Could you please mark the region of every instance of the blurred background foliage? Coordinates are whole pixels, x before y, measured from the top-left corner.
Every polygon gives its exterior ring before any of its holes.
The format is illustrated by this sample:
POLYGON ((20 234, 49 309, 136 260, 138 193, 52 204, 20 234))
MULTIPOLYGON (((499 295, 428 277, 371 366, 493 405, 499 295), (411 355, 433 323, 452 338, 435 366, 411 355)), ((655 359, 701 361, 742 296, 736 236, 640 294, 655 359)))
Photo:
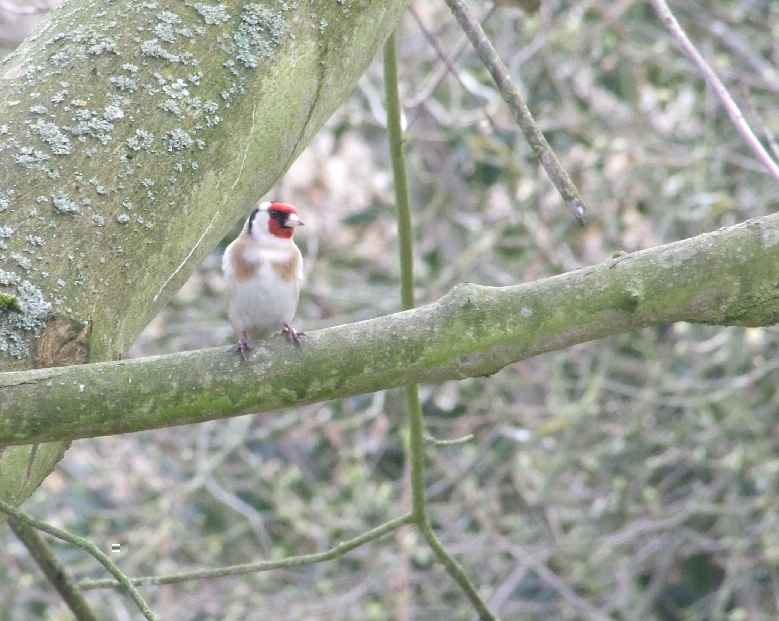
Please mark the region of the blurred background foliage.
MULTIPOLYGON (((677 324, 606 339, 516 364, 491 378, 422 387, 424 411, 431 435, 443 439, 474 433, 472 442, 430 449, 428 491, 434 523, 447 547, 459 557, 494 610, 507 620, 759 620, 779 617, 779 539, 778 330, 722 328, 677 324)), ((652 247, 777 210, 779 190, 744 146, 714 97, 644 2, 632 0, 472 2, 546 134, 591 205, 587 226, 578 228, 538 166, 483 68, 442 3, 416 1, 400 30, 402 95, 406 110, 407 152, 414 189, 419 303, 434 300, 460 281, 506 286, 605 260, 615 252, 652 247), (446 69, 431 40, 456 59, 457 77, 446 69)), ((396 515, 406 506, 402 399, 393 391, 258 416, 76 443, 25 509, 109 547, 121 543, 116 559, 130 575, 162 574, 183 568, 224 565, 320 550, 396 515)), ((399 277, 379 58, 352 95, 271 194, 297 204, 307 226, 300 236, 308 273, 298 321, 306 330, 381 315, 399 309, 399 277)), ((289 571, 144 589, 160 618, 185 621, 267 618, 295 620, 472 620, 474 612, 413 531, 407 529, 334 562, 289 571)), ((779 70, 779 4, 770 0, 690 0, 672 3, 682 24, 723 77, 759 135, 774 147, 779 70)), ((130 355, 139 356, 226 344, 232 340, 224 309, 219 247, 135 343, 130 355)), ((17 541, 4 528, 0 533, 0 621, 63 620, 70 616, 17 541)), ((103 619, 122 621, 138 617, 127 600, 109 590, 89 594, 103 619)), ((55 542, 55 550, 78 576, 101 575, 92 559, 55 542)))

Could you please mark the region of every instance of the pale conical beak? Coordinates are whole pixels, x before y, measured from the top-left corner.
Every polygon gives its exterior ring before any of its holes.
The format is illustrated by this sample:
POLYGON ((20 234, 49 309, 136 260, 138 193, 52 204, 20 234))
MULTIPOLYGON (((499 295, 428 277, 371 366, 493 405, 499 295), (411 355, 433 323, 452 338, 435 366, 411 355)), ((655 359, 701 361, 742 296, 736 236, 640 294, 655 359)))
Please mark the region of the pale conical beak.
POLYGON ((304 222, 300 219, 298 215, 294 213, 290 213, 285 221, 285 225, 292 227, 303 226, 304 222))

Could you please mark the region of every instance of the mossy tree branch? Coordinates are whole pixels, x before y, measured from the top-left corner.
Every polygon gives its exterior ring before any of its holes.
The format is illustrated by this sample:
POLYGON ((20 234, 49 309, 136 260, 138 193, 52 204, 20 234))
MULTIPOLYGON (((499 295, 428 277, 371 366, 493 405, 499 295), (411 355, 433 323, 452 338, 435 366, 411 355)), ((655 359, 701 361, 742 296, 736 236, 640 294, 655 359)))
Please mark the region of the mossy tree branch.
POLYGON ((42 442, 131 432, 264 411, 423 382, 489 375, 513 362, 583 342, 660 323, 683 321, 722 325, 773 326, 779 319, 779 215, 771 215, 671 244, 623 256, 598 265, 522 285, 499 288, 463 284, 436 303, 387 316, 310 333, 304 348, 292 349, 281 337, 264 343, 245 364, 231 348, 217 348, 149 358, 0 374, 0 445, 42 442))

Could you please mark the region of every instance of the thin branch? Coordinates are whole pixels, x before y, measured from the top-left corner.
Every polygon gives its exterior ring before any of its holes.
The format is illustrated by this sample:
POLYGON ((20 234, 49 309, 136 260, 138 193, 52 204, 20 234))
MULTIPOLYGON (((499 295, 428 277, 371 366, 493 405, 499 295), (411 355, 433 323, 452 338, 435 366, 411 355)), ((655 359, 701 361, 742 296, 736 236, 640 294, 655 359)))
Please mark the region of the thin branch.
POLYGON ((758 159, 775 179, 779 182, 779 167, 751 129, 740 109, 721 80, 692 42, 673 14, 670 8, 665 0, 651 0, 653 6, 660 19, 683 50, 695 64, 724 107, 731 120, 739 133, 758 159))
POLYGON ((446 0, 453 14, 476 50, 482 62, 490 72, 501 95, 508 105, 533 152, 541 163, 554 186, 578 221, 582 223, 586 211, 586 207, 579 191, 568 173, 563 167, 554 151, 539 128, 518 88, 513 83, 508 69, 499 56, 479 23, 462 0, 446 0))
POLYGON ((422 533, 437 558, 444 566, 446 570, 464 592, 478 613, 481 621, 499 621, 498 617, 492 612, 485 601, 481 597, 473 584, 467 576, 463 568, 448 552, 435 533, 428 518, 419 525, 422 533))
POLYGON ((122 589, 126 591, 148 621, 156 621, 156 617, 137 589, 131 583, 129 579, 113 561, 95 545, 88 540, 39 520, 17 509, 10 504, 0 499, 0 512, 12 517, 22 524, 42 531, 52 536, 82 549, 92 556, 110 573, 116 578, 122 589))
POLYGON ((58 591, 77 621, 98 621, 85 598, 73 582, 66 569, 55 556, 48 545, 35 529, 17 518, 11 517, 8 521, 10 527, 20 541, 25 545, 29 552, 53 587, 58 591))
POLYGON ((0 373, 0 446, 110 435, 204 421, 295 406, 418 383, 487 376, 516 361, 584 342, 657 324, 685 321, 718 325, 768 326, 779 320, 779 213, 685 240, 631 254, 593 266, 517 286, 489 287, 462 283, 436 302, 413 310, 309 333, 304 348, 294 349, 281 337, 266 340, 245 363, 232 348, 224 347, 139 359, 0 373))
MULTIPOLYGON (((171 584, 203 579, 209 579, 257 573, 277 569, 286 569, 338 559, 354 549, 379 538, 413 521, 410 513, 386 522, 356 537, 340 543, 323 552, 294 556, 274 561, 262 561, 216 568, 183 572, 162 576, 150 576, 129 579, 133 585, 140 586, 171 584)), ((78 586, 83 590, 121 587, 117 581, 109 579, 81 581, 78 586)))
POLYGON ((744 60, 760 77, 766 83, 776 89, 779 84, 779 76, 775 67, 763 57, 759 51, 759 46, 755 46, 750 39, 734 31, 723 21, 716 20, 712 22, 708 20, 699 20, 698 24, 704 27, 733 52, 744 60))
MULTIPOLYGON (((401 269, 401 282, 402 304, 404 309, 412 309, 414 304, 413 233, 410 200, 403 148, 403 138, 400 117, 400 105, 398 89, 396 40, 394 33, 388 39, 384 49, 384 79, 387 102, 387 120, 398 221, 399 249, 401 269)), ((407 416, 409 429, 409 448, 411 468, 412 516, 435 555, 464 592, 483 620, 496 621, 495 615, 491 612, 462 568, 439 541, 432 528, 426 507, 425 492, 425 433, 423 416, 416 382, 406 385, 407 416)))
POLYGON ((399 251, 401 271, 401 295, 402 307, 405 311, 415 307, 414 295, 414 285, 413 236, 409 192, 403 148, 403 140, 401 124, 401 109, 399 100, 395 35, 391 34, 384 47, 384 78, 390 153, 392 164, 394 185, 398 222, 399 251))
MULTIPOLYGON (((456 42, 452 48, 453 52, 446 57, 447 62, 443 63, 436 73, 432 74, 413 96, 406 101, 406 105, 410 108, 416 108, 426 101, 440 84, 449 72, 447 64, 454 64, 465 50, 468 45, 468 38, 464 34, 461 39, 456 42)), ((481 23, 486 22, 495 12, 497 7, 493 4, 480 19, 481 23)), ((410 126, 414 123, 409 123, 409 128, 410 126)))
MULTIPOLYGON (((453 61, 449 58, 441 47, 433 32, 429 30, 413 4, 411 4, 410 11, 413 17, 424 37, 434 50, 448 71, 465 91, 469 93, 474 94, 463 81, 453 61)), ((481 111, 494 132, 498 134, 499 130, 492 116, 485 107, 481 111)))

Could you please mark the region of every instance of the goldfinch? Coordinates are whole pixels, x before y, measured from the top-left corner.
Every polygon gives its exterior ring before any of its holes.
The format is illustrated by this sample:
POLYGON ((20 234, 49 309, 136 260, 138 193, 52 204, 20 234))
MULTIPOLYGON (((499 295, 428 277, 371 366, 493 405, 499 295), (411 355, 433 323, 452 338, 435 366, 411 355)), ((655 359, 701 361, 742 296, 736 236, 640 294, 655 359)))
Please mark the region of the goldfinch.
POLYGON ((303 278, 303 258, 293 238, 296 227, 303 225, 294 206, 281 202, 262 202, 251 212, 241 233, 226 249, 222 261, 222 268, 227 283, 228 297, 228 316, 238 340, 238 350, 244 360, 250 347, 249 336, 265 336, 280 327, 290 342, 299 347, 302 334, 290 326, 296 311, 303 278))

